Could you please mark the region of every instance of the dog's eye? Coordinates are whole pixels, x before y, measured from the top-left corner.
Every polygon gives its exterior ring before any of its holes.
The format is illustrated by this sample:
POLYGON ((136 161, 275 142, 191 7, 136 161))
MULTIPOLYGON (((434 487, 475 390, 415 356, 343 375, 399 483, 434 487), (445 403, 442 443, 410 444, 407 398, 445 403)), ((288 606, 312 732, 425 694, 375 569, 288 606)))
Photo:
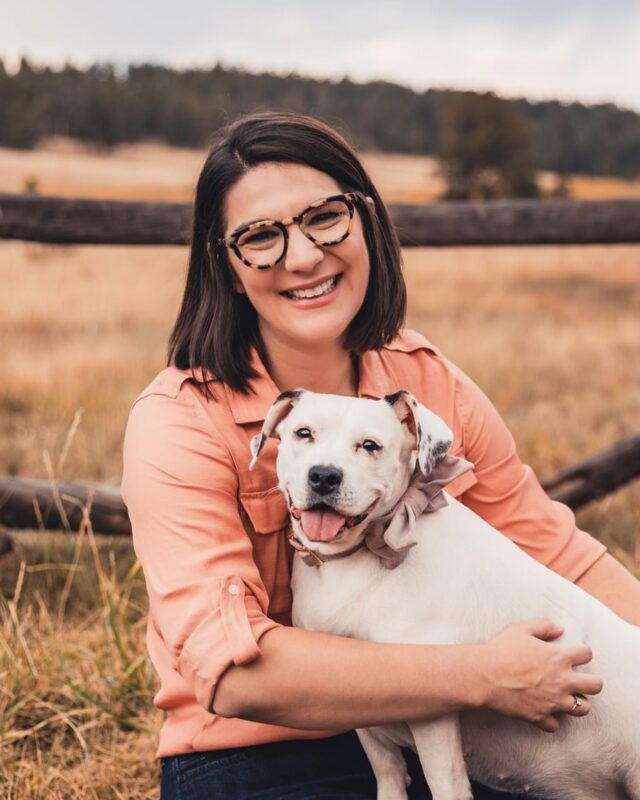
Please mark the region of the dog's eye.
POLYGON ((301 439, 311 439, 312 437, 311 430, 306 427, 302 427, 294 430, 294 435, 301 439))
POLYGON ((366 440, 362 443, 362 447, 366 452, 372 453, 377 451, 381 449, 381 446, 376 442, 372 440, 366 440))

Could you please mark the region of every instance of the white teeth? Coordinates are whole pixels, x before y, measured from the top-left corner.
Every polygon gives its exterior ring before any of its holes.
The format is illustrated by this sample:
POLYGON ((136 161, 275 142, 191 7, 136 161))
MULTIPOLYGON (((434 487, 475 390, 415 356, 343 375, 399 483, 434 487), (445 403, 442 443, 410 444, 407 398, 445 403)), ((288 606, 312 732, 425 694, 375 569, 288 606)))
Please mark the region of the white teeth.
POLYGON ((328 293, 335 287, 337 280, 337 275, 312 289, 284 292, 289 297, 295 299, 302 299, 318 297, 328 293))

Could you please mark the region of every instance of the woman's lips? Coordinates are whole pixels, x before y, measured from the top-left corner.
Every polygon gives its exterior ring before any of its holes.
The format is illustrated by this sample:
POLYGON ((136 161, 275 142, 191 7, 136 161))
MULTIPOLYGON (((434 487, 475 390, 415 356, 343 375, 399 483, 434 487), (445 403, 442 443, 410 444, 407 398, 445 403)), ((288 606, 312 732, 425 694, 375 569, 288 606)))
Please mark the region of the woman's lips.
POLYGON ((342 274, 338 274, 316 284, 315 289, 332 280, 334 281, 333 287, 318 295, 310 297, 294 297, 287 291, 279 293, 282 298, 300 308, 313 308, 325 305, 331 302, 335 297, 341 284, 342 274))

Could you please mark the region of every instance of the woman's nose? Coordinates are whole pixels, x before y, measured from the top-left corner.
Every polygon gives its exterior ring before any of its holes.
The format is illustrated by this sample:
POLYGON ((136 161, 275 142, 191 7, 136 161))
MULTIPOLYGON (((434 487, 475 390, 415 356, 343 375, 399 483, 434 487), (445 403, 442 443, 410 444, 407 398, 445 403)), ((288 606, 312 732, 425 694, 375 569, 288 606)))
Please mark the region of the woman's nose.
POLYGON ((287 252, 284 261, 284 266, 287 271, 310 271, 323 259, 323 253, 321 247, 313 242, 304 235, 298 226, 295 223, 288 227, 289 238, 287 252))

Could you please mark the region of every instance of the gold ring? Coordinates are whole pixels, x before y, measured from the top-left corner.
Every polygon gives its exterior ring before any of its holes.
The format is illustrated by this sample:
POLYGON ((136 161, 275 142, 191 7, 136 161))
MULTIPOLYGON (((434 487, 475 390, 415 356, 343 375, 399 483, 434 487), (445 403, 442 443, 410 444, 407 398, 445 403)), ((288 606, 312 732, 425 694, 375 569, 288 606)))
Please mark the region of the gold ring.
POLYGON ((583 702, 582 698, 574 694, 573 696, 574 700, 574 703, 572 707, 569 711, 569 714, 573 713, 576 709, 582 706, 583 702))

